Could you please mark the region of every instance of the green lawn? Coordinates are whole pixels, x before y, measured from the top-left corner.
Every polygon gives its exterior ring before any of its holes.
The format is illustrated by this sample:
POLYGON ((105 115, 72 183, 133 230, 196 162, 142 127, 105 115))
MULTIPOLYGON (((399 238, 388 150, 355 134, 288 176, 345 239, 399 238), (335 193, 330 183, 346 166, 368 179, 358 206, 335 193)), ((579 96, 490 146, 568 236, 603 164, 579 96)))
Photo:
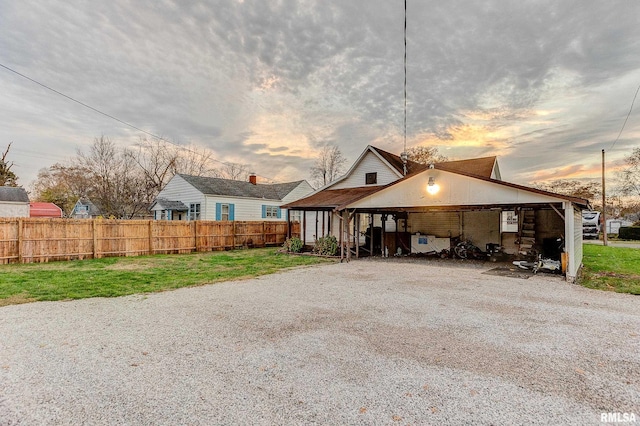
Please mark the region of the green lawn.
POLYGON ((630 248, 605 246, 586 244, 583 247, 584 252, 583 256, 584 274, 580 282, 585 287, 640 295, 640 249, 630 248))
POLYGON ((0 265, 0 306, 34 301, 76 299, 95 297, 112 297, 140 293, 154 292, 244 278, 248 278, 275 272, 285 268, 331 262, 332 260, 307 256, 294 256, 277 253, 276 248, 246 250, 179 255, 162 255, 138 257, 117 257, 89 260, 30 264, 0 265))

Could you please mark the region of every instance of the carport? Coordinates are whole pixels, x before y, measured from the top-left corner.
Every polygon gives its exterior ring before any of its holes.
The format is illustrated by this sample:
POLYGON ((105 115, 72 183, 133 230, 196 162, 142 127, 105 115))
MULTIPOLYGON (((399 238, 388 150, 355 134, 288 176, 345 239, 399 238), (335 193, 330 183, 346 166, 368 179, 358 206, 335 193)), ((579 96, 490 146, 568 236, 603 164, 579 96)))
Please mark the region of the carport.
MULTIPOLYGON (((383 186, 325 190, 285 207, 306 212, 302 216, 305 221, 311 211, 316 213, 316 223, 340 240, 342 257, 347 260, 364 255, 388 255, 435 251, 459 239, 469 240, 484 250, 487 244, 500 244, 508 254, 517 255, 540 251, 547 256, 559 257, 559 253, 554 253, 554 243, 559 237, 564 238, 567 281, 574 282, 582 266, 582 225, 581 210, 588 208, 588 200, 556 194, 450 168, 443 164, 436 164, 427 169, 383 186), (319 222, 318 211, 322 216, 319 222)), ((303 222, 302 230, 307 228, 303 222)))

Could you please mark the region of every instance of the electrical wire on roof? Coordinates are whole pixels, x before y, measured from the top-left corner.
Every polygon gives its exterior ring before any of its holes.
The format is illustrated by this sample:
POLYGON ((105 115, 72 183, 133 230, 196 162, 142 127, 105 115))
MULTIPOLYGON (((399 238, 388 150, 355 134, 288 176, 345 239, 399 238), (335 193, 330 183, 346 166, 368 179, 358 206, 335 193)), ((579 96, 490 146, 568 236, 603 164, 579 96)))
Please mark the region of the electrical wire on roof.
MULTIPOLYGON (((114 120, 126 126, 141 132, 152 137, 175 146, 182 150, 198 155, 203 156, 203 154, 189 149, 176 143, 154 134, 148 131, 144 130, 114 116, 104 112, 87 104, 61 92, 11 68, 1 63, 0 66, 5 69, 38 85, 61 96, 95 112, 114 120)), ((231 164, 209 157, 213 161, 227 166, 231 164)), ((262 178, 275 183, 275 180, 264 176, 259 176, 262 178)))
POLYGON ((613 148, 619 139, 625 127, 631 113, 633 109, 634 104, 640 90, 640 85, 639 85, 636 91, 632 101, 630 109, 625 119, 621 129, 617 137, 609 149, 609 150, 613 149, 613 148))

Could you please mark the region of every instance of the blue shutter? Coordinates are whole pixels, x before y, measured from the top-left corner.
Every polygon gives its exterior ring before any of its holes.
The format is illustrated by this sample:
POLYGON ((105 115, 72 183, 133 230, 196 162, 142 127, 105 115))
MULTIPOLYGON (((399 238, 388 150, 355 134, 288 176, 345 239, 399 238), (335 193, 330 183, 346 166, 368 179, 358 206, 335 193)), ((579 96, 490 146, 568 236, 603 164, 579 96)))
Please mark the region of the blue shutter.
POLYGON ((266 218, 266 207, 267 207, 266 205, 262 205, 262 217, 263 219, 266 218))
POLYGON ((221 219, 221 203, 216 203, 216 210, 215 217, 216 221, 220 221, 221 219))
POLYGON ((235 208, 234 209, 234 204, 229 204, 229 220, 231 221, 235 220, 234 216, 234 212, 235 208))
POLYGON ((277 217, 279 220, 282 216, 281 210, 278 206, 277 211, 277 217))

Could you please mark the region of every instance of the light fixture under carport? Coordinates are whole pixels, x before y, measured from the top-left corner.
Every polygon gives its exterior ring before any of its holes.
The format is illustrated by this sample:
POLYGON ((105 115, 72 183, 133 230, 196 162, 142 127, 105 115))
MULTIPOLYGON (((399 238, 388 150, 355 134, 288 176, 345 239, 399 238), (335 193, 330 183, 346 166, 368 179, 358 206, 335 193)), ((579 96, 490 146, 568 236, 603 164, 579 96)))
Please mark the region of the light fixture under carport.
POLYGON ((439 185, 435 183, 435 178, 430 176, 428 181, 427 188, 427 192, 432 195, 434 195, 439 192, 440 188, 439 185))

